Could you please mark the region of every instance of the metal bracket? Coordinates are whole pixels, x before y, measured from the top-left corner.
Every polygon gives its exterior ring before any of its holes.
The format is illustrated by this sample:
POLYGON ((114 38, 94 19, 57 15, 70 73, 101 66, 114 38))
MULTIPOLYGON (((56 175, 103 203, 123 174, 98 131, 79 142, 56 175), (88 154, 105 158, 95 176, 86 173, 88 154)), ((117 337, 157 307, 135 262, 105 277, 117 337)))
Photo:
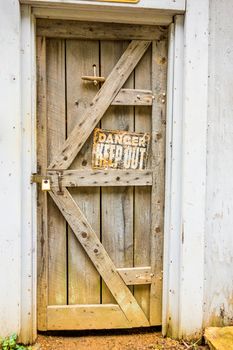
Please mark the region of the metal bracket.
POLYGON ((32 174, 31 177, 31 185, 32 183, 36 183, 41 184, 41 187, 42 191, 50 191, 51 189, 51 180, 49 176, 45 176, 38 174, 32 174))
POLYGON ((64 191, 62 189, 62 175, 63 175, 62 171, 58 171, 60 172, 57 172, 58 178, 58 186, 59 190, 57 192, 58 195, 64 195, 64 191))

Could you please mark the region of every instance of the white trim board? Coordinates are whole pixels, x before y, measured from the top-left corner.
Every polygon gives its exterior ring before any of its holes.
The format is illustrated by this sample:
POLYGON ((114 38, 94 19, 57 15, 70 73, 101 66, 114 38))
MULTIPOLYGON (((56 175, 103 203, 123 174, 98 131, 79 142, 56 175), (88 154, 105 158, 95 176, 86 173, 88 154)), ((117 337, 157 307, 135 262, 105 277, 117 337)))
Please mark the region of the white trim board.
MULTIPOLYGON (((174 54, 173 65, 174 72, 173 85, 173 96, 169 92, 169 98, 172 102, 173 107, 172 124, 172 151, 171 164, 167 163, 168 168, 167 175, 171 177, 170 183, 168 178, 166 184, 165 226, 164 263, 163 324, 163 333, 176 338, 200 338, 202 334, 204 296, 203 292, 204 280, 204 248, 206 193, 206 166, 208 87, 208 44, 209 0, 187 0, 187 8, 184 20, 184 27, 182 16, 176 16, 175 23, 174 54)), ((171 105, 167 111, 170 112, 171 105)))
POLYGON ((80 20, 109 22, 160 25, 169 25, 173 20, 173 16, 179 13, 184 13, 185 9, 185 0, 141 0, 138 4, 107 3, 92 1, 82 1, 78 0, 74 1, 70 1, 66 0, 61 2, 53 0, 21 0, 21 3, 30 3, 33 7, 33 13, 36 17, 41 18, 80 20))
POLYGON ((182 172, 182 227, 180 279, 180 312, 179 337, 187 338, 192 336, 197 338, 201 336, 201 329, 203 322, 203 316, 204 294, 203 288, 204 284, 204 249, 206 198, 206 172, 207 150, 207 126, 208 104, 208 37, 209 15, 209 0, 187 0, 187 5, 184 29, 184 84, 183 107, 183 140, 182 155, 183 159, 182 172))
POLYGON ((56 0, 19 0, 23 4, 29 4, 35 6, 39 6, 48 7, 50 6, 54 8, 80 8, 80 7, 88 9, 90 6, 102 8, 111 9, 114 11, 118 8, 140 10, 146 9, 151 10, 156 10, 162 12, 166 12, 166 14, 179 14, 184 13, 185 9, 185 0, 140 0, 137 4, 124 3, 108 2, 81 0, 62 0, 64 1, 56 0))
POLYGON ((143 10, 136 11, 132 8, 130 12, 124 9, 118 8, 114 11, 104 8, 95 7, 90 9, 86 9, 86 5, 85 7, 79 7, 78 11, 74 11, 73 9, 63 8, 65 9, 54 8, 56 9, 49 8, 33 7, 33 13, 36 18, 61 19, 68 20, 96 21, 96 17, 100 22, 107 22, 135 24, 158 25, 169 25, 173 20, 173 15, 160 14, 154 11, 148 10, 143 10), (133 15, 129 14, 133 11, 133 15))
POLYGON ((167 147, 166 168, 165 209, 164 248, 164 273, 163 302, 163 333, 176 337, 178 337, 179 329, 179 306, 180 284, 180 246, 182 226, 182 180, 181 176, 182 164, 182 138, 183 130, 182 126, 183 118, 183 69, 184 59, 183 55, 184 47, 184 17, 179 15, 175 17, 175 22, 170 29, 169 52, 168 90, 167 113, 167 138, 171 139, 167 147))

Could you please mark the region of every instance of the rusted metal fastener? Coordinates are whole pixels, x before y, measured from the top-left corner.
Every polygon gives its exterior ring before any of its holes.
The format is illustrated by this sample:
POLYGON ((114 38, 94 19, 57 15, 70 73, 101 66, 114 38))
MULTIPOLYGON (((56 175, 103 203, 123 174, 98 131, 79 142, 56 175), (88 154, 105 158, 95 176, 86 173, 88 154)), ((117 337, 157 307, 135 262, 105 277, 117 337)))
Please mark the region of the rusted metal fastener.
POLYGON ((62 188, 62 173, 60 170, 58 173, 57 171, 58 179, 58 186, 59 190, 57 192, 58 195, 64 195, 64 192, 62 188))

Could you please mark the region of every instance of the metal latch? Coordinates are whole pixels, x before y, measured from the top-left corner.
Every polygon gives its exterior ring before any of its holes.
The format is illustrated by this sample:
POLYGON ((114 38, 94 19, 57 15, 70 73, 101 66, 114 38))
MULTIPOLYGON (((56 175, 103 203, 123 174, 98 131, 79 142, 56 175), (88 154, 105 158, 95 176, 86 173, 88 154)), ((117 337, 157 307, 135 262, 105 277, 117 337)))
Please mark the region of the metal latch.
POLYGON ((93 64, 93 76, 82 76, 81 79, 84 80, 88 81, 93 82, 93 83, 95 86, 99 84, 100 83, 106 82, 105 81, 105 77, 103 77, 97 76, 97 73, 96 66, 97 65, 93 64))
POLYGON ((50 191, 51 189, 51 182, 50 177, 46 176, 44 176, 37 174, 32 174, 31 177, 31 183, 37 183, 41 184, 41 187, 42 191, 50 191))

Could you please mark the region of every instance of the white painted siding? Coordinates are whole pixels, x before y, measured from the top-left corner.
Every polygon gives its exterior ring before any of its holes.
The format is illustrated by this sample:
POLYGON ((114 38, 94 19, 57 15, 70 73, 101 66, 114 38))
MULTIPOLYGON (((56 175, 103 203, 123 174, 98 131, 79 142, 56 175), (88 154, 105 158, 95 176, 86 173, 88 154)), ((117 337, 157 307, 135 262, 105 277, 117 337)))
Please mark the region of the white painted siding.
POLYGON ((200 325, 202 324, 203 316, 203 304, 204 262, 205 209, 206 183, 206 150, 208 91, 208 26, 209 4, 209 0, 187 0, 184 31, 184 83, 183 106, 183 138, 182 153, 183 159, 182 188, 182 228, 180 256, 181 265, 180 268, 180 314, 179 337, 200 337, 201 333, 200 325))
MULTIPOLYGON (((209 53, 207 49, 207 34, 208 0, 187 0, 187 11, 185 23, 184 69, 179 77, 174 77, 174 97, 182 95, 180 79, 184 76, 184 96, 182 106, 174 109, 173 121, 178 123, 173 128, 173 134, 184 135, 180 139, 183 149, 176 153, 179 159, 180 178, 176 175, 180 188, 175 187, 178 199, 182 203, 176 212, 171 212, 171 223, 177 223, 173 228, 174 235, 165 247, 174 248, 173 241, 177 248, 173 255, 174 259, 167 264, 168 275, 167 288, 167 312, 164 316, 171 334, 188 337, 198 335, 202 329, 203 314, 205 325, 233 324, 233 81, 233 2, 228 0, 210 0, 210 18, 209 53), (207 74, 206 76, 208 52, 209 60, 208 120, 206 120, 207 74), (179 220, 183 222, 181 231, 179 220), (178 82, 179 89, 175 89, 178 82)), ((21 37, 25 37, 21 47, 22 66, 20 71, 20 17, 18 0, 0 0, 0 40, 1 44, 0 67, 0 168, 1 172, 0 191, 0 279, 0 336, 21 330, 22 339, 26 342, 32 340, 35 335, 35 267, 35 240, 32 235, 33 227, 32 212, 33 192, 29 183, 30 172, 33 168, 33 143, 31 147, 34 129, 34 104, 31 98, 34 75, 32 53, 34 49, 32 43, 33 25, 27 16, 28 7, 24 7, 21 37), (20 93, 23 86, 24 93, 20 93), (20 74, 22 78, 20 86, 20 74)), ((174 68, 182 62, 182 42, 175 41, 176 54, 174 62, 174 68)), ((154 6, 163 3, 159 0, 142 0, 136 7, 154 6)), ((165 0, 163 6, 173 5, 182 7, 178 12, 183 12, 185 0, 173 1, 165 0)), ((176 31, 183 30, 177 26, 176 31)))
POLYGON ((207 165, 207 200, 206 223, 205 252, 205 325, 212 324, 220 325, 233 323, 233 20, 233 2, 228 0, 210 0, 210 36, 209 59, 209 95, 207 165))
POLYGON ((21 132, 20 119, 20 43, 20 25, 19 6, 16 0, 0 0, 0 41, 1 45, 0 64, 0 140, 0 218, 0 287, 0 335, 2 336, 14 331, 18 333, 20 326, 20 246, 21 237, 20 226, 21 205, 20 172, 21 163, 20 146, 21 141, 20 136, 21 132))

